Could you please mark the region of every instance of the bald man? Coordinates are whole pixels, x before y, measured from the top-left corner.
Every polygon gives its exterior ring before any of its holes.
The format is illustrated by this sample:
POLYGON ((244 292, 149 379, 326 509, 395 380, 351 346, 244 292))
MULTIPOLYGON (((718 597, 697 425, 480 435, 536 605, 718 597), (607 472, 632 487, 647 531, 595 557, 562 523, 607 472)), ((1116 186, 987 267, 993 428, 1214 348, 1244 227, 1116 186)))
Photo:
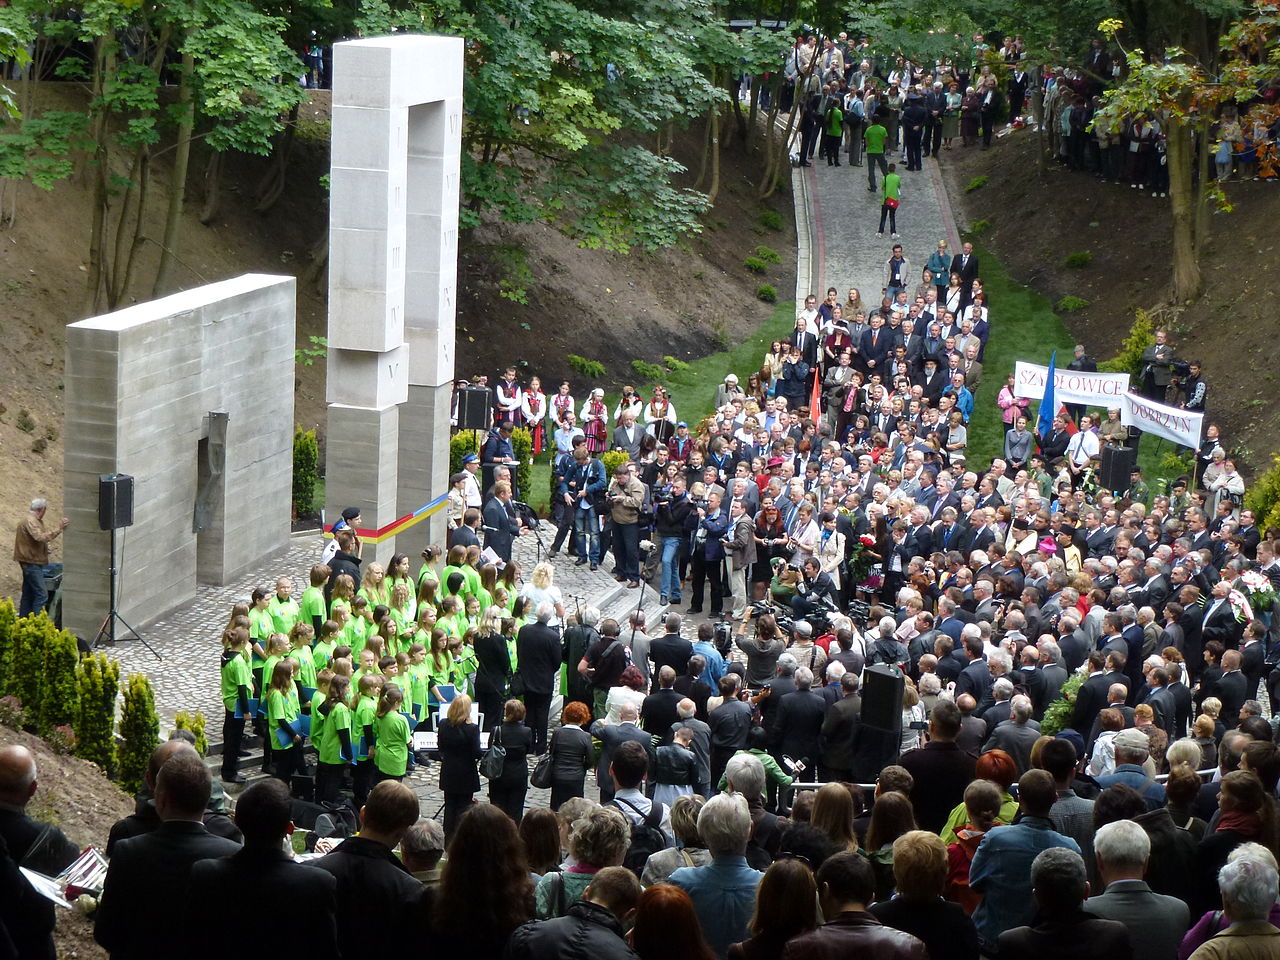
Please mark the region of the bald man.
MULTIPOLYGON (((155 806, 155 789, 159 770, 168 759, 182 752, 195 753, 194 746, 178 738, 162 744, 153 751, 144 774, 145 786, 135 799, 135 812, 115 823, 110 830, 106 853, 109 859, 113 854, 116 844, 123 840, 153 832, 160 827, 161 821, 155 806)), ((210 834, 232 840, 239 844, 242 840, 242 834, 231 819, 222 812, 209 809, 207 800, 203 818, 204 825, 210 834)))
POLYGON ((0 836, 4 841, 14 862, 48 876, 56 876, 79 856, 80 848, 66 837, 58 827, 34 819, 27 815, 25 808, 38 789, 37 769, 34 757, 25 746, 11 745, 0 749, 0 836))

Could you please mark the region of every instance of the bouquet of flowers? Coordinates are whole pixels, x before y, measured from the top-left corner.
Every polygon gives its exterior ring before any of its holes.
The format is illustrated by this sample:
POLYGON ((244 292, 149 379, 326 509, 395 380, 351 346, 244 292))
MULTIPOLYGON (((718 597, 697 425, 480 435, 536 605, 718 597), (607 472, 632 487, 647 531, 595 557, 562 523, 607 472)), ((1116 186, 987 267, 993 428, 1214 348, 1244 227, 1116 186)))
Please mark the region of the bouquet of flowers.
POLYGON ((1255 612, 1267 612, 1273 609, 1276 601, 1277 594, 1269 578, 1265 575, 1256 571, 1246 571, 1242 576, 1243 585, 1247 592, 1249 604, 1255 612))
POLYGON ((1248 597, 1240 591, 1232 589, 1228 594, 1228 602, 1238 623, 1247 623, 1253 619, 1253 614, 1248 597))
POLYGON ((878 572, 873 573, 873 565, 877 559, 871 549, 875 546, 875 539, 866 533, 856 538, 851 554, 848 560, 848 570, 851 581, 859 587, 866 589, 877 589, 880 585, 880 577, 878 572))

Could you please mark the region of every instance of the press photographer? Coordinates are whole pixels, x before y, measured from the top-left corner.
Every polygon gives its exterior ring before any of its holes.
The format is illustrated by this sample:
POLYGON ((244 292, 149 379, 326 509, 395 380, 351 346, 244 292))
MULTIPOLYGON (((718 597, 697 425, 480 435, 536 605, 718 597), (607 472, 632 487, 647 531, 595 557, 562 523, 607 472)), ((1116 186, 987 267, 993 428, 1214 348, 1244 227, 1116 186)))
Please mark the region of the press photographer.
POLYGON ((692 597, 689 612, 695 615, 702 612, 703 593, 705 580, 710 579, 711 616, 720 616, 722 612, 724 588, 723 565, 725 554, 724 539, 731 521, 728 513, 721 509, 721 495, 713 490, 707 497, 704 505, 696 505, 698 523, 693 535, 691 554, 692 597))
POLYGON ((830 575, 822 571, 820 561, 814 557, 805 561, 800 569, 801 575, 796 594, 791 600, 791 606, 794 614, 798 619, 829 610, 828 604, 836 603, 836 587, 830 575))
POLYGON ((615 580, 626 583, 628 588, 639 588, 640 555, 639 550, 639 515, 645 499, 645 488, 638 478, 633 475, 629 465, 623 464, 616 469, 613 479, 606 492, 606 501, 609 511, 611 530, 611 540, 615 561, 615 580))

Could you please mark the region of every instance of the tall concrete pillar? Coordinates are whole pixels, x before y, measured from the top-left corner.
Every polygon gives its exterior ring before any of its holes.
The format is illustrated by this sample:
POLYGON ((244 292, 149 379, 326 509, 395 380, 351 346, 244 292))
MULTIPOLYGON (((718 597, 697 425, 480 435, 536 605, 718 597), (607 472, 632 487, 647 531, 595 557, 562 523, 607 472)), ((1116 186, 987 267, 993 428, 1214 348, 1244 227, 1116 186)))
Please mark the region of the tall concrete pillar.
MULTIPOLYGON (((384 530, 447 492, 450 385, 453 377, 459 175, 461 147, 463 39, 404 35, 339 43, 334 48, 328 340, 329 344, 326 512, 331 520, 347 505, 361 508, 364 530, 384 530)), ((364 551, 384 564, 394 551, 416 554, 425 543, 444 535, 439 519, 416 524, 364 551)))

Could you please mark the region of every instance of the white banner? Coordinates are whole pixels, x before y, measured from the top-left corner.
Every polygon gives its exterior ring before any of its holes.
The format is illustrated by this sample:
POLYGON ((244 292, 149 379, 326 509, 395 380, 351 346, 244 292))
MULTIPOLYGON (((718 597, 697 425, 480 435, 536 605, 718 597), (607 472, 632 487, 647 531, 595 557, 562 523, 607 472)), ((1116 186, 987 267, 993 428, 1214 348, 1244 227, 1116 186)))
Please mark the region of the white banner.
POLYGON ((1197 448, 1200 443, 1203 416, 1203 412, 1180 409, 1157 403, 1134 394, 1127 394, 1122 398, 1121 415, 1122 423, 1191 448, 1197 448))
MULTIPOLYGON (((1099 373, 1083 372, 1057 367, 1055 371, 1055 399, 1057 403, 1069 403, 1111 408, 1119 405, 1120 398, 1126 394, 1129 388, 1129 375, 1125 373, 1099 373)), ((1036 399, 1043 398, 1048 371, 1048 367, 1017 360, 1015 371, 1015 396, 1036 399)))

